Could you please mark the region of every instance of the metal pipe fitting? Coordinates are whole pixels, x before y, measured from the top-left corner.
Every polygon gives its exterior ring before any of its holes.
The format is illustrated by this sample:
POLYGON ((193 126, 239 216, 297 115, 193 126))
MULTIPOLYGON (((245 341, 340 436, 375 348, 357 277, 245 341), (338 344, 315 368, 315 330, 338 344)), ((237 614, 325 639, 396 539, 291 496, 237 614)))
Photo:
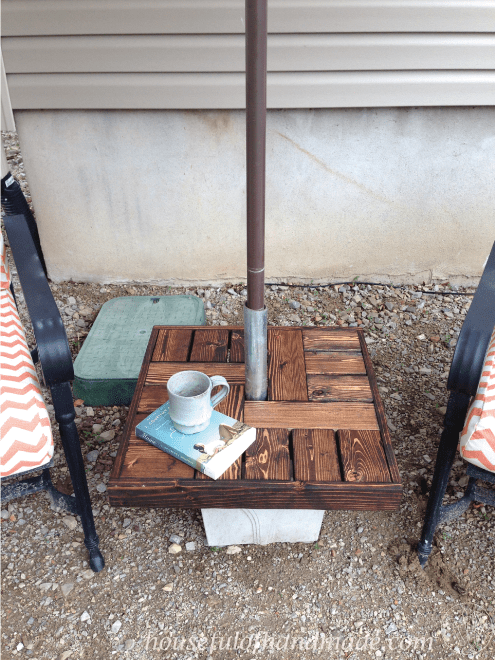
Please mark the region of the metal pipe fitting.
POLYGON ((263 401, 267 399, 267 388, 268 384, 267 371, 267 308, 260 310, 253 310, 244 305, 244 335, 245 357, 245 396, 246 400, 263 401))

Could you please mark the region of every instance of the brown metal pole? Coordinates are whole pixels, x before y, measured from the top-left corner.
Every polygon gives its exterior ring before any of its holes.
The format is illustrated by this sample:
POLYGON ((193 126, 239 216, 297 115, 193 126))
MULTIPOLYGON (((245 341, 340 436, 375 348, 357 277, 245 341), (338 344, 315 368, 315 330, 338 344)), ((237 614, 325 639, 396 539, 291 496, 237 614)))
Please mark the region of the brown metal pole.
POLYGON ((267 0, 246 0, 246 132, 247 174, 247 308, 261 311, 264 307, 264 257, 265 213, 266 92, 267 44, 267 0))
POLYGON ((245 379, 245 396, 247 400, 263 401, 267 399, 267 311, 264 304, 264 244, 265 222, 265 163, 266 121, 266 77, 267 55, 267 0, 246 0, 246 134, 247 176, 247 300, 244 311, 245 379))

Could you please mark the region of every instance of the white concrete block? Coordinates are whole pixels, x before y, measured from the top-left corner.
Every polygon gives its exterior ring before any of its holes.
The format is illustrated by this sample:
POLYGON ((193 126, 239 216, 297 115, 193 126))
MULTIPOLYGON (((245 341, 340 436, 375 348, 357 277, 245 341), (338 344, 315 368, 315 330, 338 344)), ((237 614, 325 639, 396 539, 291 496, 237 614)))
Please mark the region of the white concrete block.
POLYGON ((317 541, 320 533, 324 510, 282 509, 233 509, 214 508, 210 509, 202 509, 203 520, 207 538, 208 546, 224 546, 238 544, 252 544, 265 545, 270 543, 283 542, 295 543, 300 542, 308 543, 317 541))

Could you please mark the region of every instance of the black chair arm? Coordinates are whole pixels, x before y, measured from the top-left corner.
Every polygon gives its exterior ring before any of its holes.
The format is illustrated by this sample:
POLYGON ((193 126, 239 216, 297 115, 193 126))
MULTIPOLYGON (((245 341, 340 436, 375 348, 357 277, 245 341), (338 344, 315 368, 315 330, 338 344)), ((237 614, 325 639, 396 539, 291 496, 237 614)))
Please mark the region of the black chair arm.
POLYGON ((74 379, 73 363, 65 329, 59 311, 52 294, 26 220, 23 215, 6 216, 4 218, 4 223, 33 328, 45 382, 49 386, 69 381, 74 379))
POLYGON ((488 345, 495 326, 495 245, 494 243, 478 287, 466 317, 456 346, 447 384, 449 390, 473 396, 477 390, 488 345))

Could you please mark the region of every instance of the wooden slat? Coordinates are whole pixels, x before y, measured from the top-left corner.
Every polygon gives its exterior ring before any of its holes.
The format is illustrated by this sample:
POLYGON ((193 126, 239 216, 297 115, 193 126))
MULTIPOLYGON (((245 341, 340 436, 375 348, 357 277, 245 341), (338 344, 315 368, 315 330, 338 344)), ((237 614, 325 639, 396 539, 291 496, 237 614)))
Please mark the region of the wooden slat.
POLYGON ((263 428, 257 430, 256 442, 247 449, 246 453, 244 478, 254 480, 290 480, 289 434, 287 430, 282 428, 275 428, 267 429, 263 428))
POLYGON ((357 351, 361 352, 361 348, 357 331, 342 329, 343 330, 321 329, 308 329, 302 331, 304 347, 304 351, 325 351, 329 352, 342 351, 357 351))
POLYGON ((231 387, 229 394, 221 401, 217 408, 218 411, 223 414, 233 418, 239 421, 244 421, 244 386, 235 385, 231 387))
MULTIPOLYGON (((245 76, 241 73, 74 73, 54 74, 8 74, 7 78, 13 110, 72 109, 245 109, 245 76)), ((269 72, 267 79, 267 108, 305 108, 454 106, 495 105, 495 71, 445 71, 399 71, 269 72)))
POLYGON ((165 384, 172 375, 180 371, 191 371, 189 370, 201 371, 209 376, 220 375, 226 378, 230 385, 240 384, 244 384, 245 380, 245 366, 241 363, 194 362, 180 363, 181 362, 171 363, 162 362, 162 363, 150 363, 145 385, 158 384, 165 384))
POLYGON ((137 413, 138 405, 144 386, 152 354, 153 354, 158 334, 158 330, 155 326, 152 330, 148 343, 132 401, 129 410, 126 423, 124 427, 122 438, 114 463, 110 476, 110 480, 119 478, 123 467, 129 442, 129 439, 136 425, 135 417, 137 413))
MULTIPOLYGON (((49 2, 38 2, 31 0, 10 0, 2 4, 2 31, 5 36, 20 35, 71 35, 170 34, 217 33, 232 34, 244 32, 244 0, 163 0, 156 2, 141 0, 122 0, 117 4, 112 0, 53 0, 49 2)), ((270 0, 268 16, 268 31, 276 33, 320 33, 325 32, 342 33, 363 32, 480 32, 493 31, 493 4, 484 0, 409 0, 405 2, 391 2, 387 0, 326 0, 313 1, 302 0, 270 0)))
POLYGON ((246 423, 257 428, 330 429, 370 429, 374 430, 379 428, 373 404, 346 402, 315 403, 311 402, 263 402, 245 401, 244 418, 246 423))
POLYGON ((197 329, 194 334, 193 345, 190 358, 190 362, 226 362, 228 349, 229 331, 216 328, 214 329, 197 329))
MULTIPOLYGON (((143 392, 138 407, 138 412, 150 414, 168 400, 168 392, 165 385, 150 385, 144 387, 143 392)), ((241 385, 231 385, 231 389, 229 395, 221 401, 217 409, 221 412, 240 421, 243 420, 243 398, 244 387, 241 385)))
POLYGON ((309 400, 321 402, 336 401, 359 401, 369 403, 373 401, 372 394, 367 377, 361 376, 311 374, 307 376, 309 400))
POLYGON ((194 474, 194 469, 181 461, 139 439, 132 435, 127 450, 124 464, 121 473, 121 479, 130 478, 146 482, 149 474, 160 474, 164 479, 187 478, 193 478, 194 474))
POLYGON ((138 413, 144 413, 149 414, 155 410, 168 400, 168 393, 166 385, 146 385, 143 389, 137 408, 138 413))
POLYGON ((338 436, 342 462, 344 480, 350 482, 391 482, 390 475, 379 431, 357 430, 340 430, 338 436))
POLYGON ((357 375, 366 374, 366 369, 363 357, 356 353, 340 351, 333 353, 312 353, 306 352, 305 356, 306 370, 306 374, 325 374, 329 375, 336 374, 340 374, 357 375))
POLYGON ((185 328, 183 329, 172 328, 168 329, 160 329, 152 358, 152 361, 186 362, 188 357, 192 336, 193 330, 185 328))
POLYGON ((136 425, 145 419, 148 414, 139 414, 134 419, 131 430, 127 449, 120 474, 120 478, 125 479, 131 478, 132 479, 146 481, 150 474, 159 474, 163 479, 174 478, 187 478, 189 479, 194 477, 194 469, 163 451, 153 446, 136 436, 134 430, 136 425))
MULTIPOLYGON (((244 386, 232 386, 228 396, 221 401, 217 409, 220 412, 239 421, 243 421, 244 393, 244 386)), ((219 480, 241 479, 242 455, 232 464, 224 474, 219 477, 219 480)), ((208 477, 200 472, 195 471, 195 479, 212 480, 208 477)))
POLYGON ((159 325, 155 326, 158 331, 162 329, 171 329, 169 328, 178 329, 189 329, 193 330, 204 329, 209 329, 207 328, 214 329, 216 328, 222 330, 234 330, 238 331, 243 330, 243 327, 238 325, 213 326, 200 326, 196 325, 159 325))
POLYGON ((367 370, 367 374, 373 396, 376 414, 381 434, 384 450, 386 455, 391 476, 394 483, 401 484, 401 479, 395 455, 393 449, 386 419, 384 407, 380 396, 376 379, 373 367, 367 348, 363 332, 360 331, 359 336, 361 344, 363 356, 367 370))
POLYGON ((297 330, 282 333, 277 331, 277 328, 268 328, 268 352, 269 356, 268 365, 268 400, 273 401, 307 401, 308 397, 305 370, 305 363, 301 330, 297 330))
POLYGON ((341 481, 339 462, 335 434, 332 430, 323 429, 316 429, 312 430, 304 429, 295 429, 292 434, 294 462, 294 478, 299 481, 328 482, 341 481))
POLYGON ((238 329, 240 330, 232 330, 231 333, 230 356, 230 362, 235 363, 242 363, 245 361, 244 344, 244 330, 238 329))
POLYGON ((221 508, 303 509, 350 510, 368 511, 373 510, 394 511, 399 506, 401 499, 401 488, 400 484, 382 483, 330 482, 322 483, 291 481, 239 480, 219 481, 192 479, 149 479, 144 483, 126 479, 116 483, 110 483, 108 489, 110 504, 114 506, 139 507, 221 508))

